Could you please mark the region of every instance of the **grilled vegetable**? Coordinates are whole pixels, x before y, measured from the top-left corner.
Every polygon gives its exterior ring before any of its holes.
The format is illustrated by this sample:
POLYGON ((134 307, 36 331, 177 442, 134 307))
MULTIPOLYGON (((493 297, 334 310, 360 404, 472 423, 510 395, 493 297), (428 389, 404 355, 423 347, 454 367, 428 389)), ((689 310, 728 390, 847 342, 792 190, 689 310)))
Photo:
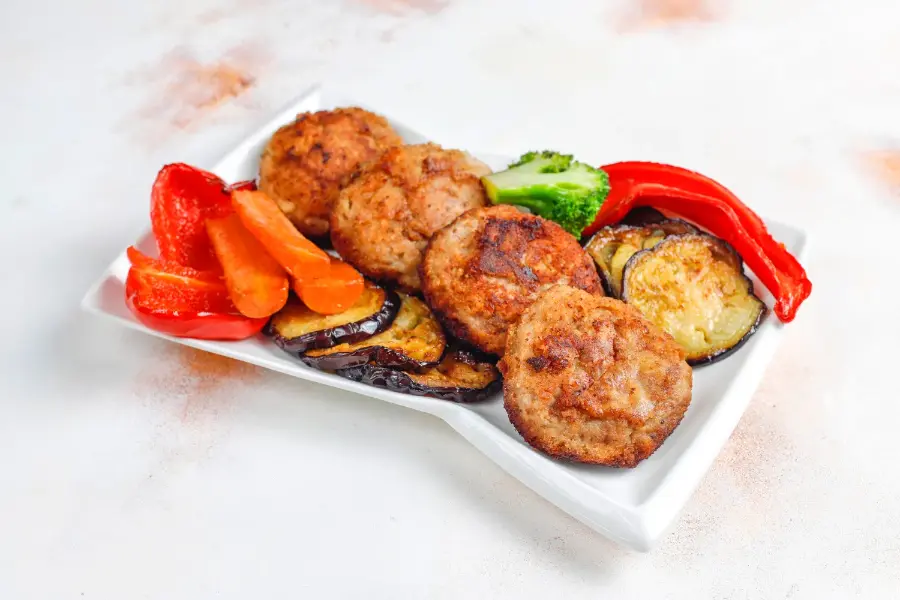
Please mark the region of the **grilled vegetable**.
POLYGON ((803 267, 784 245, 773 238, 763 220, 733 193, 715 180, 684 168, 652 162, 630 161, 607 165, 601 168, 608 174, 611 189, 593 223, 582 234, 589 234, 606 225, 616 223, 637 206, 649 206, 687 219, 731 244, 775 298, 774 313, 784 323, 792 322, 800 305, 811 295, 812 285, 803 267))
POLYGON ((229 297, 227 288, 220 275, 212 271, 201 271, 169 261, 147 257, 134 247, 128 247, 127 256, 131 265, 125 282, 125 296, 126 304, 137 320, 147 327, 172 336, 219 340, 238 340, 248 338, 258 333, 266 323, 267 318, 253 319, 240 315, 229 297))
POLYGON ((624 225, 643 226, 661 222, 667 220, 666 216, 659 211, 649 206, 640 206, 631 210, 619 223, 624 225))
POLYGON ((380 333, 389 327, 397 315, 400 305, 400 298, 395 292, 386 290, 372 283, 367 281, 363 292, 352 307, 339 314, 325 315, 314 312, 298 299, 292 296, 287 305, 272 317, 264 332, 272 338, 277 345, 286 351, 299 354, 308 350, 328 348, 341 344, 350 344, 360 342, 380 333))
POLYGON ((344 312, 356 302, 364 290, 364 278, 357 270, 348 263, 336 258, 331 258, 331 265, 327 275, 317 278, 294 280, 294 289, 297 294, 309 308, 320 314, 338 314, 344 312))
POLYGON ((673 336, 686 352, 687 363, 694 365, 709 363, 721 359, 747 341, 759 326, 766 312, 765 304, 754 294, 752 281, 744 274, 742 260, 732 247, 723 240, 701 233, 672 235, 651 249, 638 252, 630 258, 624 270, 622 298, 643 313, 648 319, 673 336))
POLYGON ((253 234, 272 257, 295 279, 308 279, 327 276, 330 270, 331 260, 327 254, 299 232, 273 199, 262 191, 238 190, 231 194, 232 205, 245 227, 253 234))
POLYGON ((511 204, 526 207, 532 212, 557 223, 574 236, 580 237, 583 229, 593 222, 609 190, 608 179, 604 172, 587 164, 574 160, 573 156, 553 151, 527 152, 505 170, 495 172, 482 177, 482 182, 488 197, 493 204, 511 204))
POLYGON ((240 313, 251 318, 266 318, 285 307, 289 293, 289 282, 286 272, 266 251, 256 239, 243 225, 237 215, 233 213, 225 217, 206 220, 206 227, 211 245, 224 273, 224 280, 231 299, 240 313))
POLYGON ((447 353, 439 365, 420 372, 407 372, 371 364, 367 364, 337 371, 339 375, 357 381, 398 392, 443 399, 458 402, 472 402, 484 399, 498 391, 501 384, 500 373, 493 363, 479 360, 472 354, 462 350, 447 353))
POLYGON ((381 366, 414 369, 433 366, 439 362, 444 353, 446 343, 442 328, 427 305, 414 296, 403 295, 399 311, 391 326, 381 333, 357 343, 343 343, 327 349, 310 350, 299 357, 305 364, 325 371, 334 371, 371 363, 381 366))
POLYGON ((638 251, 651 248, 668 236, 699 231, 687 222, 679 220, 664 220, 644 226, 636 226, 619 224, 605 227, 597 232, 584 248, 592 257, 597 265, 606 293, 612 297, 621 298, 621 288, 622 274, 628 260, 638 251))
POLYGON ((182 163, 166 164, 158 173, 151 191, 150 213, 153 233, 161 260, 175 263, 203 271, 220 271, 219 264, 213 252, 204 223, 206 219, 224 216, 231 212, 230 197, 223 180, 210 172, 182 163))

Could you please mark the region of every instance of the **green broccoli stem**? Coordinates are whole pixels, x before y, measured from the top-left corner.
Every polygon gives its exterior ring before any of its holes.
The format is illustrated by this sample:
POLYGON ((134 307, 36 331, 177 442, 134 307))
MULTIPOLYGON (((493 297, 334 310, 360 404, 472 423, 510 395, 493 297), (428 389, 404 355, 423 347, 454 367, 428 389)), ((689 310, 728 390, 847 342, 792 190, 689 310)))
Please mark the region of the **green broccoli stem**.
POLYGON ((557 200, 556 195, 549 189, 541 190, 534 187, 506 188, 498 188, 488 177, 483 180, 486 192, 490 201, 494 204, 512 204, 528 208, 532 212, 545 217, 552 212, 554 204, 557 200))

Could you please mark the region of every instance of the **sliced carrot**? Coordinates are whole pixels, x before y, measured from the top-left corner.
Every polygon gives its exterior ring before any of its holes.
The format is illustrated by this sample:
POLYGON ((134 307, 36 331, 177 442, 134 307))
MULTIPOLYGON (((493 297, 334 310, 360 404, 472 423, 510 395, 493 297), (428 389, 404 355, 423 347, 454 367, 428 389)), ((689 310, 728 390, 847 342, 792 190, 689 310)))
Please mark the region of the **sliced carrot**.
POLYGON ((225 283, 232 301, 240 313, 251 318, 259 318, 268 317, 283 308, 287 301, 289 292, 289 280, 285 269, 274 260, 258 240, 250 233, 236 214, 232 214, 226 217, 206 220, 206 228, 215 254, 223 268, 225 283))
POLYGON ((295 279, 309 279, 328 275, 330 261, 330 256, 300 233, 280 209, 275 201, 262 191, 239 190, 232 193, 232 203, 243 224, 260 242, 274 259, 295 279))
POLYGON ((343 312, 353 306, 364 290, 364 277, 350 265, 338 259, 332 259, 330 270, 326 276, 314 279, 294 280, 293 289, 310 310, 322 314, 335 314, 343 312))

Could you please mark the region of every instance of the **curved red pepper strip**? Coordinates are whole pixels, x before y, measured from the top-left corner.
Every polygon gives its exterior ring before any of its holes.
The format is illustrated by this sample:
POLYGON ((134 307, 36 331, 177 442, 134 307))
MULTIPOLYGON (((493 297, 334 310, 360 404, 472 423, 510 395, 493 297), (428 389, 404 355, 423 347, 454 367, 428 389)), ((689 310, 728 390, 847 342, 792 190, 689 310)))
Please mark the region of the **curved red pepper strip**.
MULTIPOLYGON (((762 219, 727 188, 711 178, 685 168, 659 163, 643 161, 627 161, 607 165, 601 168, 608 174, 611 186, 626 194, 631 186, 644 183, 660 184, 690 192, 694 192, 723 199, 733 209, 743 226, 744 230, 763 244, 771 238, 762 219)), ((799 262, 788 252, 772 252, 770 257, 775 267, 793 277, 800 279, 805 278, 806 274, 799 262)), ((611 203, 609 209, 613 208, 615 203, 611 203)))
POLYGON ((649 206, 684 217, 730 243, 775 297, 775 313, 784 324, 793 320, 800 305, 811 293, 812 285, 798 261, 782 245, 773 239, 763 224, 762 229, 748 230, 738 213, 727 201, 722 198, 659 184, 643 183, 628 185, 617 182, 605 202, 596 221, 602 226, 620 221, 634 207, 649 206), (786 264, 786 270, 779 267, 786 264))

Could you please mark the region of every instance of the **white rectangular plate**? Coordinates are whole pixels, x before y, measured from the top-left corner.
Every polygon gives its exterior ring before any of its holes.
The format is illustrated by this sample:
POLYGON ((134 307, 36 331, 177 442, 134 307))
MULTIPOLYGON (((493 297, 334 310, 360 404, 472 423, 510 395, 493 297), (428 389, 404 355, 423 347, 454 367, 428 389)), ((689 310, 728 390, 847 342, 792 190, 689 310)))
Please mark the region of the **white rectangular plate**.
MULTIPOLYGON (((681 424, 653 456, 629 470, 580 465, 551 459, 529 447, 512 427, 503 408, 501 395, 479 404, 463 405, 434 399, 410 396, 365 385, 306 367, 263 338, 234 342, 218 342, 173 338, 144 327, 133 318, 124 302, 124 281, 129 265, 124 250, 84 297, 83 309, 115 320, 125 326, 184 345, 215 353, 297 377, 429 413, 441 418, 504 469, 539 494, 591 528, 613 540, 640 551, 648 551, 677 516, 739 420, 774 353, 784 327, 771 313, 748 344, 722 362, 695 369, 692 403, 681 424)), ((208 169, 230 182, 256 178, 260 151, 272 132, 300 112, 355 104, 379 112, 377 108, 317 87, 294 102, 208 169)), ((794 254, 802 257, 807 237, 801 230, 766 220, 772 232, 794 254)), ((426 141, 423 136, 386 114, 406 142, 415 143, 426 141)), ((506 166, 508 158, 473 153, 496 169, 506 166)), ((135 245, 155 255, 155 246, 149 231, 135 245)), ((762 292, 761 297, 771 306, 772 296, 762 292)))

